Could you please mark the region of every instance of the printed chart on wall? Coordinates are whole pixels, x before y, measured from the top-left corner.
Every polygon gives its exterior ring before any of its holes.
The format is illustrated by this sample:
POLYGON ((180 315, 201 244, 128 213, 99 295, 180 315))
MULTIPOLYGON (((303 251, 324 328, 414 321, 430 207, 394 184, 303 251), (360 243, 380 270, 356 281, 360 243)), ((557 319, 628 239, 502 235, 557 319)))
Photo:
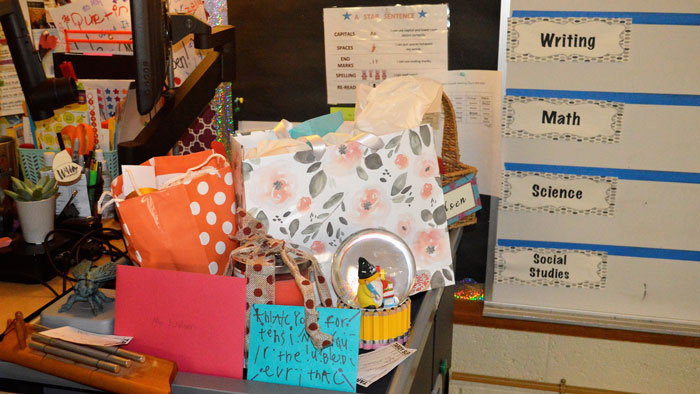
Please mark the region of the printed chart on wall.
POLYGON ((687 332, 700 336, 700 311, 697 307, 700 277, 700 145, 697 122, 700 117, 700 75, 696 70, 700 57, 700 5, 696 2, 677 2, 672 5, 651 1, 570 1, 513 0, 508 26, 506 87, 502 115, 502 196, 498 208, 498 226, 493 265, 493 284, 484 312, 490 315, 539 316, 544 319, 578 321, 584 324, 628 326, 655 331, 687 332))
POLYGON ((390 77, 418 74, 433 71, 446 71, 448 65, 447 48, 448 8, 446 4, 438 5, 422 5, 379 7, 324 8, 324 26, 327 92, 329 104, 355 104, 355 89, 358 84, 375 85, 390 77))

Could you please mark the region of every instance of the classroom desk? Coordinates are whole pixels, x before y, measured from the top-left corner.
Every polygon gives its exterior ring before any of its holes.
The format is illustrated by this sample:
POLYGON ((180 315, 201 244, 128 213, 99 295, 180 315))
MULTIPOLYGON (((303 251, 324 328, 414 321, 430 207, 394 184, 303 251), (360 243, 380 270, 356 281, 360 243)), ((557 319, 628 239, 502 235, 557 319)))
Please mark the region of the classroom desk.
MULTIPOLYGON (((412 327, 406 347, 418 349, 415 354, 389 374, 367 388, 357 386, 357 393, 430 393, 436 386, 443 387, 443 393, 448 385, 447 374, 440 373, 440 365, 443 360, 449 365, 451 361, 452 339, 453 292, 454 286, 435 289, 412 296, 412 327)), ((238 394, 271 393, 284 394, 300 392, 314 394, 335 393, 334 391, 313 389, 179 372, 172 385, 172 393, 177 394, 211 394, 234 393, 238 394)), ((97 392, 92 388, 14 364, 0 361, 0 391, 11 390, 22 392, 67 393, 86 393, 97 392)), ((454 258, 462 233, 461 229, 450 231, 450 241, 454 258)))

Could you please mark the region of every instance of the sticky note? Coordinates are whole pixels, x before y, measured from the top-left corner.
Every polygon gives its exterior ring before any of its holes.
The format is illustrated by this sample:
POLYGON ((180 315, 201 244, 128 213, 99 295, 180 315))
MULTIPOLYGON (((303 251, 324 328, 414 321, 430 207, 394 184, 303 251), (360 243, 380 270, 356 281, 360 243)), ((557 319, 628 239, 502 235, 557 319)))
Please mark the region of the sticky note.
POLYGON ((115 315, 115 334, 134 337, 126 349, 176 361, 179 371, 242 379, 246 279, 212 275, 126 266, 118 266, 117 271, 115 315))
POLYGON ((352 309, 318 308, 320 330, 334 336, 334 344, 320 351, 314 347, 304 329, 304 308, 297 306, 267 305, 253 305, 251 311, 247 379, 257 381, 349 392, 355 392, 357 373, 357 364, 359 345, 360 311, 352 309))
POLYGON ((354 121, 355 117, 355 108, 353 107, 330 107, 330 113, 341 112, 343 117, 344 122, 345 121, 354 121))

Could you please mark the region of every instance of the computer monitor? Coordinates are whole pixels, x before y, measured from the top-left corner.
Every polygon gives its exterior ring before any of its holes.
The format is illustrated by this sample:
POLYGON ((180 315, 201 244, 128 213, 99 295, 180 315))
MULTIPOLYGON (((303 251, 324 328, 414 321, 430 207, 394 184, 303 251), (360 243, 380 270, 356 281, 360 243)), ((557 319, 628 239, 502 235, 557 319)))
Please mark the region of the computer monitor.
POLYGON ((136 86, 137 108, 140 114, 145 115, 152 110, 160 98, 163 91, 169 60, 169 52, 168 47, 171 43, 168 37, 168 22, 166 3, 162 0, 130 0, 134 56, 136 60, 136 86))
POLYGON ((77 101, 78 95, 76 83, 72 78, 46 78, 38 52, 34 49, 18 0, 0 0, 0 22, 6 38, 30 115, 35 121, 51 118, 54 114, 53 110, 77 101))

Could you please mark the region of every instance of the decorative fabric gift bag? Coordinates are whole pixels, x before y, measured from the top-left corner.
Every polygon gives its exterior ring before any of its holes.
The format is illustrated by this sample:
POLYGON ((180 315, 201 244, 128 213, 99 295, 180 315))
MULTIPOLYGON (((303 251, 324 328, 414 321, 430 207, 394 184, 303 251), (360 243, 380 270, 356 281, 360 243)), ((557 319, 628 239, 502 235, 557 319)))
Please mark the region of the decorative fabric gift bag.
MULTIPOLYGON (((250 150, 250 139, 235 136, 232 140, 232 163, 235 172, 237 201, 252 215, 262 222, 270 235, 309 248, 320 263, 326 277, 330 277, 331 258, 336 249, 343 240, 357 231, 368 228, 382 228, 397 234, 410 246, 417 263, 417 277, 413 293, 454 283, 451 265, 451 253, 447 229, 443 194, 432 130, 429 126, 424 125, 417 128, 378 136, 368 133, 361 133, 345 141, 326 145, 330 135, 305 137, 314 148, 285 146, 282 153, 261 152, 261 143, 257 147, 257 155, 262 157, 245 158, 244 145, 250 150)), ((257 139, 268 143, 275 133, 264 131, 265 137, 257 139)), ((280 140, 282 146, 288 141, 280 140)))
POLYGON ((229 255, 238 244, 228 237, 234 235, 237 227, 233 187, 234 175, 229 164, 223 155, 208 150, 188 155, 155 157, 141 165, 154 167, 157 182, 160 186, 157 191, 126 199, 124 182, 129 173, 117 177, 112 184, 112 192, 130 257, 136 263, 145 267, 222 275, 228 261, 229 255))

